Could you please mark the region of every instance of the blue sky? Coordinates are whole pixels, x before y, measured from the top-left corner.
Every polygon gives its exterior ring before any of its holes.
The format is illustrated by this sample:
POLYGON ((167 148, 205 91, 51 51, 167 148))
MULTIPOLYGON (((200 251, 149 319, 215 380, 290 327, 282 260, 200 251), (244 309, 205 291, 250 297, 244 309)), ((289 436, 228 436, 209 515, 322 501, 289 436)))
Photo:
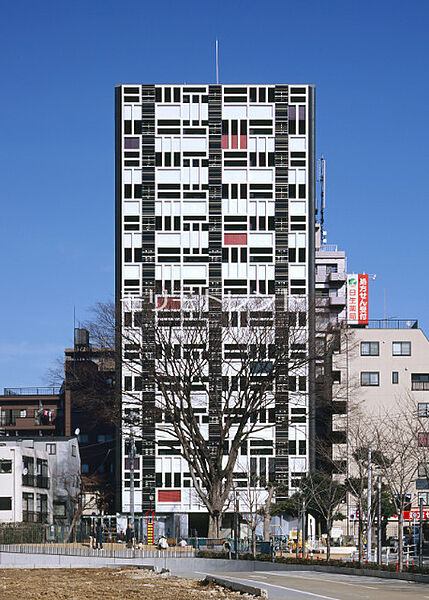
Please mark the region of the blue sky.
POLYGON ((416 318, 429 334, 428 284, 427 184, 429 101, 427 28, 429 4, 426 0, 361 2, 298 0, 209 2, 124 0, 25 1, 3 2, 0 35, 1 86, 0 137, 2 215, 0 242, 2 289, 0 299, 0 387, 41 385, 52 361, 72 342, 74 306, 78 319, 85 319, 87 309, 97 301, 113 297, 114 273, 114 190, 113 95, 115 83, 214 82, 214 39, 219 37, 221 83, 261 82, 314 83, 317 87, 317 151, 327 158, 327 240, 348 251, 349 271, 377 273, 370 287, 370 318, 383 317, 385 289, 388 316, 416 318))

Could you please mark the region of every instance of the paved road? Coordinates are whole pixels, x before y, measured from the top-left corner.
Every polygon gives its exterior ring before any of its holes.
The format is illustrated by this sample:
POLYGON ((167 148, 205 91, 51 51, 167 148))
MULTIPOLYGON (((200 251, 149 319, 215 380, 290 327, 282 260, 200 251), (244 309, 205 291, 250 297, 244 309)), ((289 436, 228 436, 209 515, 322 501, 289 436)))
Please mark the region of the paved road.
MULTIPOLYGON (((304 571, 289 571, 285 573, 261 571, 245 572, 205 573, 254 585, 266 589, 270 599, 281 600, 415 600, 429 599, 429 584, 425 584, 387 579, 349 575, 304 571)), ((194 576, 205 574, 201 573, 194 576)))

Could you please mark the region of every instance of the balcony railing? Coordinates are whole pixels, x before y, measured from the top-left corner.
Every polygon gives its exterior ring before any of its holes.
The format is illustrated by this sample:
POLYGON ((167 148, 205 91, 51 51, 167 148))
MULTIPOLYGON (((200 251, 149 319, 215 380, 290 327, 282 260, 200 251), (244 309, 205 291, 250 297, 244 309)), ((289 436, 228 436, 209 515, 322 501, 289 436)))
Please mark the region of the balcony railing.
POLYGON ((429 381, 412 381, 412 390, 415 391, 429 391, 429 381))
POLYGON ((4 395, 8 396, 37 395, 55 395, 59 394, 60 390, 60 386, 51 386, 49 387, 33 387, 11 388, 4 388, 4 395))
POLYGON ((371 319, 368 323, 368 328, 381 329, 418 329, 418 321, 415 319, 408 319, 410 320, 402 319, 371 319))
POLYGON ((49 477, 40 475, 24 474, 22 476, 22 485, 32 487, 36 487, 45 489, 49 489, 50 483, 49 477))
POLYGON ((48 513, 44 512, 25 511, 24 510, 22 514, 23 516, 23 522, 38 523, 48 523, 48 513))

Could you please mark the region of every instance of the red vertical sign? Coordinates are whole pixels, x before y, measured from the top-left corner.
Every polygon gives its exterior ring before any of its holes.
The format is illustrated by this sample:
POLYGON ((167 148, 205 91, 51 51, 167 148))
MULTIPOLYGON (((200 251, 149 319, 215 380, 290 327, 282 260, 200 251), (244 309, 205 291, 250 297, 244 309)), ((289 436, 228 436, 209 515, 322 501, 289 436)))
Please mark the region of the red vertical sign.
POLYGON ((359 274, 358 277, 358 323, 364 325, 368 324, 368 274, 359 274))

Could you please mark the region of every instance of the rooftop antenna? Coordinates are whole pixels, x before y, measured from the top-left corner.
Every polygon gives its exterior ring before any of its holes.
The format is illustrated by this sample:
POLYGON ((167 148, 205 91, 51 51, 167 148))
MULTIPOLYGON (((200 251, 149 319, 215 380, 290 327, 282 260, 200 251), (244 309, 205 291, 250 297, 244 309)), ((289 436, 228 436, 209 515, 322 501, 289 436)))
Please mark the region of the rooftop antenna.
POLYGON ((324 231, 324 214, 326 203, 326 195, 325 197, 326 189, 326 162, 322 153, 321 157, 318 161, 318 175, 317 179, 321 186, 320 195, 320 220, 321 240, 321 244, 326 244, 326 231, 324 231))
POLYGON ((216 80, 217 86, 219 83, 219 43, 217 38, 216 40, 215 47, 216 65, 216 80))

